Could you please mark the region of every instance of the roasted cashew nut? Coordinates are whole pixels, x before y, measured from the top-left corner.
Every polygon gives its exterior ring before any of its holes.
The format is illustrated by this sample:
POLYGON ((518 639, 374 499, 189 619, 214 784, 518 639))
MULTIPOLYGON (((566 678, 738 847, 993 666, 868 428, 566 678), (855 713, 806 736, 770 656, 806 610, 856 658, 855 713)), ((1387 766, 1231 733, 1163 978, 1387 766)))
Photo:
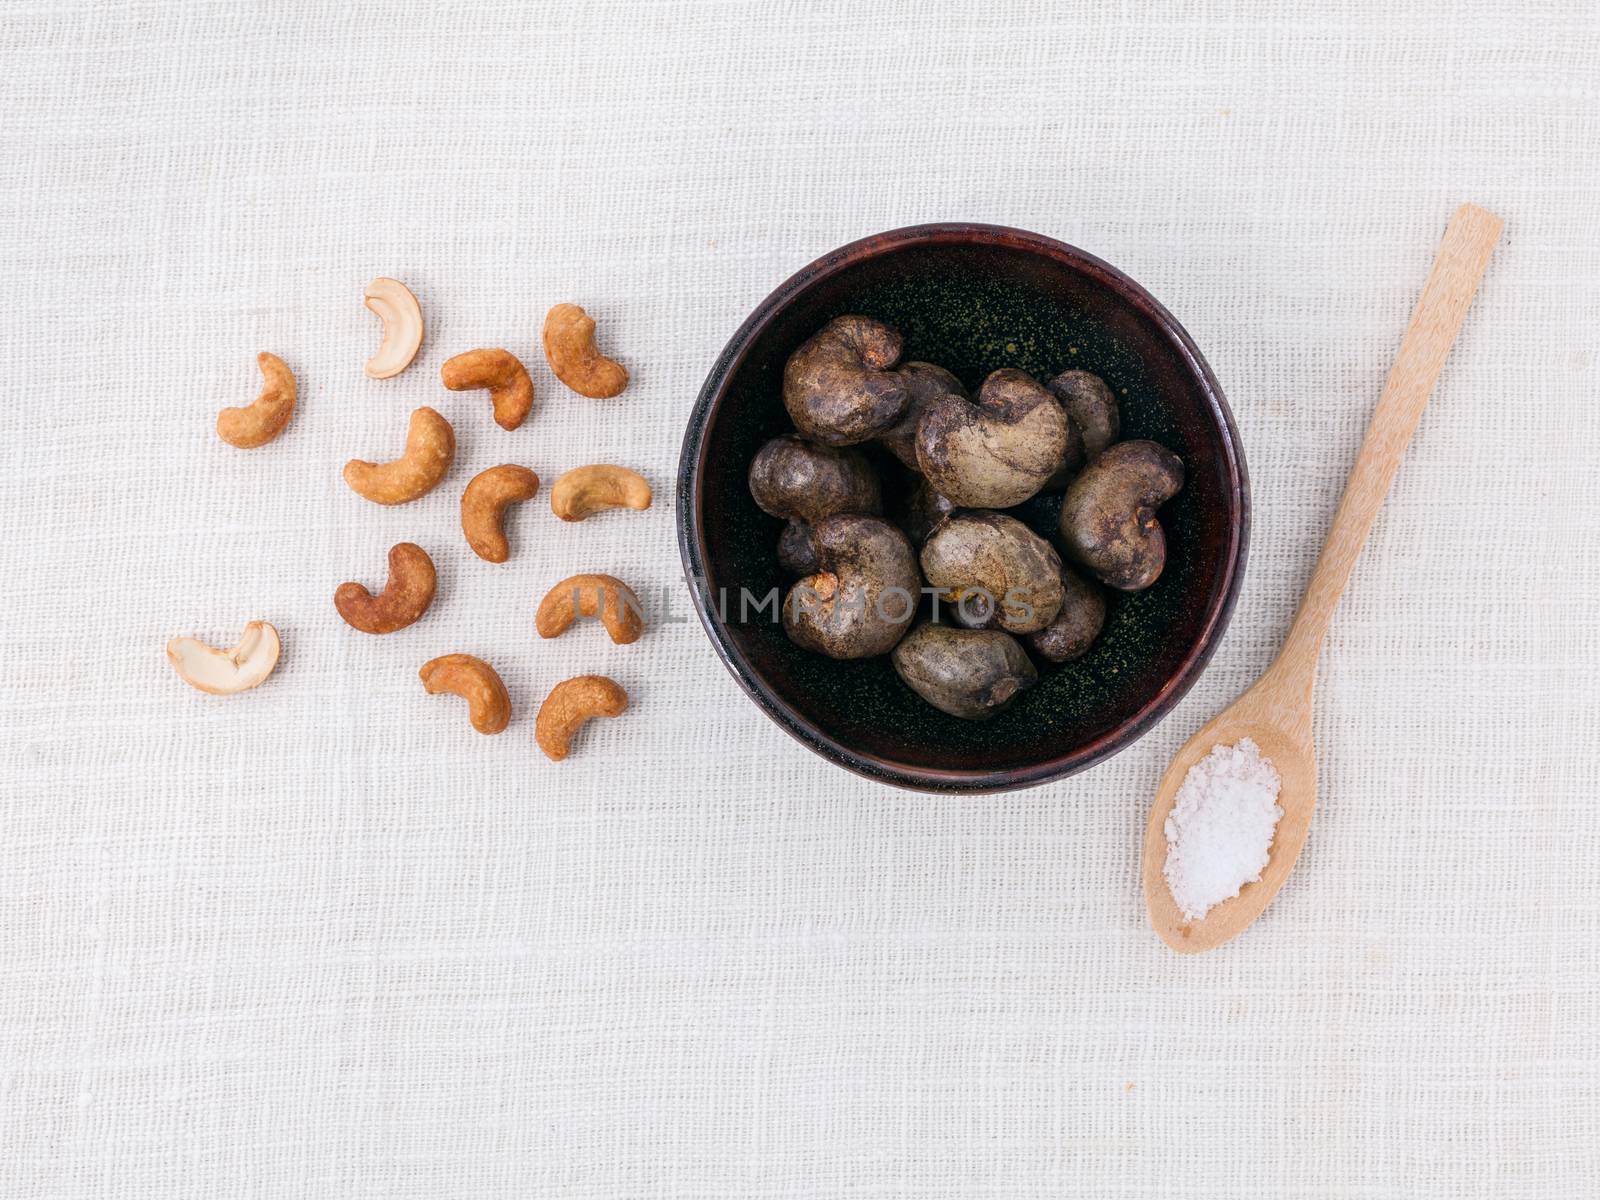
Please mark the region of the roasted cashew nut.
POLYGON ((400 543, 391 548, 388 557, 389 576, 383 591, 375 596, 359 582, 345 582, 337 588, 334 597, 335 607, 346 623, 361 632, 377 635, 387 634, 409 626, 424 614, 434 599, 436 587, 436 571, 431 559, 421 547, 411 543, 400 543))
POLYGON ((416 499, 433 489, 446 475, 456 449, 453 428, 441 414, 429 407, 420 407, 413 412, 410 419, 405 450, 401 458, 382 464, 353 459, 345 465, 343 476, 350 487, 365 498, 379 504, 396 505, 416 499))
POLYGON ((275 439, 286 427, 295 409, 297 393, 295 377, 284 362, 275 355, 264 351, 258 354, 258 364, 264 380, 263 387, 256 400, 247 406, 223 408, 217 416, 216 427, 219 437, 228 444, 241 449, 257 448, 275 439))
POLYGON ((195 688, 212 695, 230 695, 256 687, 271 674, 281 655, 281 642, 277 631, 269 622, 253 621, 247 624, 237 644, 226 650, 219 650, 190 637, 173 638, 166 646, 166 654, 181 678, 195 688))
POLYGON ((551 490, 551 507, 556 516, 565 521, 581 521, 598 512, 620 507, 641 510, 648 509, 653 501, 650 485, 636 472, 623 467, 608 465, 590 465, 570 470, 557 479, 551 490))
POLYGON ((444 387, 453 391, 488 389, 496 423, 508 431, 518 428, 528 416, 534 397, 533 384, 523 364, 509 351, 502 349, 478 349, 449 358, 441 367, 441 377, 444 387))
POLYGON ((623 392, 629 380, 628 371, 620 364, 599 354, 595 340, 595 322, 580 306, 564 303, 549 309, 543 329, 543 345, 550 367, 559 380, 573 391, 590 398, 609 398, 623 392))
POLYGON ((606 676, 586 675, 563 681, 555 686, 542 704, 536 719, 535 737, 542 751, 553 761, 559 761, 568 756, 571 740, 588 720, 595 717, 616 717, 627 709, 628 697, 624 689, 606 676))
POLYGON ((433 659, 420 668, 419 675, 429 695, 451 693, 468 701, 470 724, 480 733, 488 735, 501 733, 509 724, 511 709, 509 696, 499 675, 487 662, 470 655, 455 653, 433 659))
POLYGON ((555 638, 565 632, 579 616, 599 616, 614 644, 629 644, 639 640, 644 626, 642 610, 638 597, 626 583, 608 574, 581 574, 569 577, 552 587, 539 604, 536 616, 536 628, 541 638, 555 638))
POLYGON ((365 305, 383 322, 384 334, 379 349, 365 364, 365 374, 374 379, 390 378, 400 373, 412 362, 420 347, 424 332, 424 324, 420 306, 415 297, 405 285, 392 278, 380 277, 370 283, 364 294, 365 305))
POLYGON ((509 558, 509 544, 503 529, 504 510, 511 504, 530 499, 536 494, 540 485, 539 477, 530 469, 514 464, 503 464, 485 470, 473 478, 463 492, 460 515, 461 525, 469 545, 480 558, 493 563, 503 563, 509 558))

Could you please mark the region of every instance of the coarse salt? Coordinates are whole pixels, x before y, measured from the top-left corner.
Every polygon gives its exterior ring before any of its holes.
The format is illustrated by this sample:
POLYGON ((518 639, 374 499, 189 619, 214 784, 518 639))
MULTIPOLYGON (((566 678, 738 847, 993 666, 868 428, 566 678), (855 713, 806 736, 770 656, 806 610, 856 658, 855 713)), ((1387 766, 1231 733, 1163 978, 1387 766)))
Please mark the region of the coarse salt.
POLYGON ((1164 874, 1173 899, 1187 920, 1200 920, 1212 906, 1238 895, 1245 884, 1258 881, 1269 860, 1275 828, 1284 811, 1276 804, 1282 782, 1276 769, 1250 738, 1244 738, 1235 746, 1219 745, 1187 771, 1164 827, 1168 845, 1164 874))

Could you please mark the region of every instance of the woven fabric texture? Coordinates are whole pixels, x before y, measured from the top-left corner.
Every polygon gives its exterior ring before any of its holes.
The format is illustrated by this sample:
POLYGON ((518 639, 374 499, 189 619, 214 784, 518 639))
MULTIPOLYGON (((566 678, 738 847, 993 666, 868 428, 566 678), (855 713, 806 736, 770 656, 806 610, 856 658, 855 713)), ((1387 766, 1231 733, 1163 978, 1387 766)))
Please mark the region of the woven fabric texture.
POLYGON ((1572 1197, 1600 1195, 1600 639, 1595 448, 1600 442, 1600 17, 1586 0, 1283 0, 1277 4, 825 3, 278 3, 22 0, 0 11, 0 656, 0 1195, 10 1198, 1041 1197, 1572 1197), (1076 243, 1125 269, 1166 303, 1202 346, 1233 404, 1252 473, 1256 515, 1246 588, 1203 682, 1137 746, 1077 779, 1003 797, 933 798, 870 785, 815 758, 756 712, 716 661, 681 588, 670 486, 698 383, 741 318, 792 270, 858 235, 939 218, 1017 225, 1076 243), (1508 230, 1334 623, 1317 692, 1321 803, 1304 859, 1258 927, 1215 955, 1177 958, 1147 928, 1138 847, 1151 792, 1175 748, 1265 667, 1283 635, 1448 214, 1464 199, 1503 214, 1508 230), (518 554, 498 568, 471 556, 456 525, 459 484, 496 461, 526 462, 545 478, 592 460, 635 465, 658 489, 649 512, 560 527, 541 498, 512 523, 518 554), (344 486, 342 462, 398 454, 406 412, 425 403, 452 417, 461 443, 449 484, 412 506, 380 510, 344 486), (551 581, 587 569, 635 580, 659 617, 641 643, 619 648, 591 626, 538 645, 532 605, 551 581), (353 634, 329 602, 343 579, 381 584, 387 547, 406 539, 435 553, 441 598, 424 623, 388 639, 353 634), (177 633, 227 645, 251 617, 275 621, 287 649, 266 687, 223 702, 184 688, 161 654, 177 633), (536 349, 543 310, 564 299, 586 305, 635 380, 619 401, 589 402, 560 388, 536 349), (531 714, 554 680, 593 670, 615 676, 634 702, 557 769, 535 752, 531 714), (443 392, 439 364, 464 348, 506 345, 530 363, 539 399, 521 431, 496 429, 482 395, 443 392), (499 665, 518 712, 504 737, 474 735, 457 700, 424 695, 419 663, 460 649, 499 665), (300 407, 284 438, 247 454, 217 441, 215 411, 255 397, 257 351, 280 353, 300 378, 300 407), (385 273, 413 286, 429 325, 416 365, 383 383, 362 376, 379 334, 360 292, 385 273))

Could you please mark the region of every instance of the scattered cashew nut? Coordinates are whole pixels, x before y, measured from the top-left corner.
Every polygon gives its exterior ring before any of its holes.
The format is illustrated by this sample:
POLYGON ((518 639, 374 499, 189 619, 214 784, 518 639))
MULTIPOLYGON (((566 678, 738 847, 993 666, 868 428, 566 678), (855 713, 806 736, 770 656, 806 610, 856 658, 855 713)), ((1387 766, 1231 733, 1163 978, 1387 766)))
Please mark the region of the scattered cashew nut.
POLYGON ((346 623, 361 632, 377 635, 390 633, 409 626, 425 613, 435 596, 436 572, 430 556, 420 547, 411 543, 401 543, 392 547, 388 556, 388 580, 382 592, 375 596, 359 582, 345 582, 337 588, 334 597, 335 607, 346 623))
POLYGON ((511 712, 509 696, 497 672, 487 662, 470 655, 455 653, 429 660, 418 672, 429 695, 445 693, 455 694, 467 700, 471 725, 479 732, 487 735, 501 733, 509 724, 511 712))
POLYGON ((281 642, 277 631, 269 622, 253 621, 247 624, 237 644, 227 650, 219 650, 190 637, 173 638, 166 646, 166 655, 182 679, 199 690, 214 695, 230 695, 256 687, 271 674, 281 655, 281 642))
POLYGON ((420 306, 415 297, 405 285, 392 278, 380 277, 370 283, 364 293, 365 304, 383 323, 384 335, 378 351, 365 363, 365 374, 374 379, 390 378, 400 373, 412 362, 420 347, 424 332, 424 324, 420 306))
POLYGON ((264 379, 263 387, 256 400, 247 406, 224 408, 217 416, 216 427, 219 437, 228 444, 241 449, 257 448, 275 439, 286 427, 294 411, 297 394, 295 377, 284 362, 275 355, 264 351, 258 354, 258 364, 264 379))
POLYGON ((396 505, 416 499, 434 488, 444 477, 451 463, 455 448, 455 438, 451 424, 434 409, 425 406, 414 410, 410 419, 405 450, 400 459, 381 464, 353 459, 345 465, 343 476, 350 487, 365 498, 379 504, 396 505))
POLYGON ((515 464, 503 464, 482 471, 470 481, 462 495, 460 510, 461 527, 471 548, 480 558, 493 563, 503 563, 509 558, 509 544, 503 529, 503 512, 510 504, 530 499, 538 492, 540 478, 530 469, 515 464))
POLYGON ((535 737, 542 751, 553 761, 559 761, 568 756, 571 740, 585 723, 593 717, 616 717, 627 709, 628 697, 624 689, 608 677, 587 675, 566 680, 556 685, 542 704, 536 719, 535 737))
POLYGON ((447 390, 458 391, 488 388, 496 423, 508 431, 520 427, 530 411, 534 395, 533 384, 523 364, 509 351, 502 349, 478 349, 449 358, 441 367, 441 379, 447 390))
POLYGON ((595 341, 595 322, 580 306, 564 303, 549 309, 543 329, 543 345, 551 368, 560 381, 573 391, 591 398, 610 398, 622 392, 629 381, 628 371, 620 364, 599 354, 595 341))
POLYGON ((545 596, 537 609, 536 627, 541 638, 556 638, 572 626, 578 616, 599 616, 614 644, 629 644, 638 640, 644 631, 642 609, 637 596, 626 583, 608 574, 578 574, 557 583, 545 596))
POLYGON ((580 521, 598 512, 619 507, 641 510, 649 509, 652 501, 652 492, 648 483, 634 471, 622 467, 609 465, 589 465, 570 470, 558 478, 551 490, 551 506, 556 516, 565 521, 580 521))

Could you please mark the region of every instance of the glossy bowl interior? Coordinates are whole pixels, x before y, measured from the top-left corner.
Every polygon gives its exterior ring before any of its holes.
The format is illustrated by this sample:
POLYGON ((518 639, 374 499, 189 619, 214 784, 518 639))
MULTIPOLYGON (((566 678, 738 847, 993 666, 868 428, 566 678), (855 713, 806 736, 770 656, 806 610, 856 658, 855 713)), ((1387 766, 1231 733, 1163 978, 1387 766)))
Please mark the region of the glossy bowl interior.
MULTIPOLYGON (((845 246, 801 270, 764 301, 731 339, 706 380, 686 433, 678 480, 679 542, 699 613, 718 654, 763 711, 813 750, 860 774, 901 786, 934 791, 988 791, 1033 785, 1083 769, 1131 743, 1165 714, 1198 677, 1225 627, 1243 575, 1249 526, 1248 482, 1237 434, 1219 387, 1188 335, 1148 293, 1113 268, 1070 246, 1016 229, 940 223, 895 231, 845 246), (1103 376, 1120 398, 1123 438, 1152 438, 1180 454, 1188 473, 1184 489, 1159 513, 1168 537, 1168 564, 1157 584, 1141 594, 1113 597, 1105 631, 1085 657, 1068 665, 1043 667, 1041 681, 1007 711, 986 722, 959 721, 929 706, 899 681, 887 657, 842 663, 799 649, 786 638, 770 597, 786 587, 774 554, 782 523, 757 509, 747 489, 747 465, 765 440, 791 429, 780 395, 784 363, 795 348, 831 318, 848 312, 872 315, 898 328, 906 339, 903 360, 925 359, 950 369, 971 389, 996 367, 1019 367, 1043 379, 1071 367, 1103 376)), ((1059 499, 1038 498, 1014 512, 1043 532, 1052 528, 1059 499)))

